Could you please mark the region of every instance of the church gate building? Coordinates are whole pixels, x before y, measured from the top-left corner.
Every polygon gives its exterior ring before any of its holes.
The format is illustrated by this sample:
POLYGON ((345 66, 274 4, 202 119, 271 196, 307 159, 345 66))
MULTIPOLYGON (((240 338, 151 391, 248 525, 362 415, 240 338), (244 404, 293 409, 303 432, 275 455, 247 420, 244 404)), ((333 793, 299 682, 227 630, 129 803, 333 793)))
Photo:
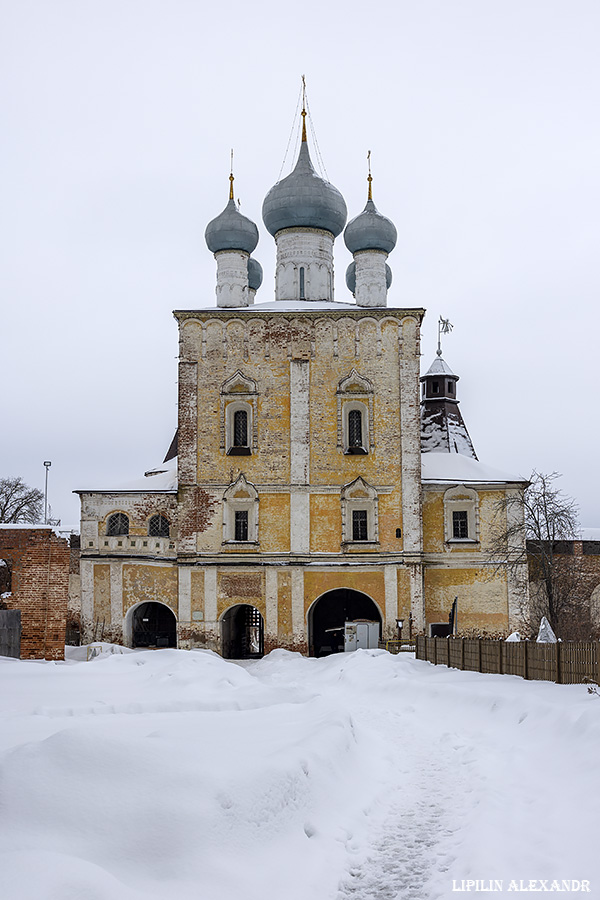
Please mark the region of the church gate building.
POLYGON ((526 595, 526 579, 491 573, 485 557, 498 500, 509 491, 522 491, 525 483, 484 466, 477 458, 457 404, 457 377, 438 353, 430 369, 420 378, 420 328, 425 310, 387 305, 392 273, 386 261, 396 242, 396 228, 372 203, 370 175, 367 205, 348 225, 345 201, 337 189, 314 170, 304 129, 294 172, 271 187, 263 203, 263 220, 276 245, 275 299, 255 303, 263 272, 252 254, 259 240, 256 225, 238 211, 231 182, 228 205, 206 228, 206 242, 217 263, 216 307, 174 312, 180 330, 178 430, 164 464, 122 490, 81 490, 81 566, 83 639, 92 640, 101 622, 104 639, 135 646, 206 647, 232 658, 256 656, 277 647, 318 655, 343 650, 343 622, 361 619, 379 623, 381 640, 398 637, 397 620, 404 620, 403 635, 444 632, 454 598, 458 596, 458 629, 502 634, 517 627, 526 595), (334 241, 342 234, 354 260, 347 272, 348 300, 336 301, 333 295, 334 241))

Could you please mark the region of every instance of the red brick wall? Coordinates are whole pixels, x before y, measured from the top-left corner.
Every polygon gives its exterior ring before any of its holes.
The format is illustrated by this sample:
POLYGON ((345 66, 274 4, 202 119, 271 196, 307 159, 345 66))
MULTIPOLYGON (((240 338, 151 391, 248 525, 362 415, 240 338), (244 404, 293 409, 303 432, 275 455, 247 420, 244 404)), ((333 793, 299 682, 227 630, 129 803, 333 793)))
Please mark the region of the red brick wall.
POLYGON ((7 609, 21 609, 22 636, 21 643, 21 659, 63 660, 64 650, 71 551, 67 540, 56 536, 50 527, 13 528, 3 525, 0 529, 0 557, 7 561, 12 570, 12 595, 4 600, 7 609))

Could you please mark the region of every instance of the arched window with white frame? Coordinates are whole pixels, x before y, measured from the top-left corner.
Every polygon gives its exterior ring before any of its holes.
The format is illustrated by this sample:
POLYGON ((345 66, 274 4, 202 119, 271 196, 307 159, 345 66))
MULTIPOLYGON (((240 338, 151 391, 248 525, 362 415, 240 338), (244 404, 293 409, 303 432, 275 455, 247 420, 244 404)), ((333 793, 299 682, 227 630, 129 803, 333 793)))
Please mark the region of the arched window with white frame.
POLYGON ((245 376, 239 370, 221 386, 221 450, 230 455, 237 456, 250 455, 258 449, 257 408, 257 401, 258 395, 255 381, 245 376))

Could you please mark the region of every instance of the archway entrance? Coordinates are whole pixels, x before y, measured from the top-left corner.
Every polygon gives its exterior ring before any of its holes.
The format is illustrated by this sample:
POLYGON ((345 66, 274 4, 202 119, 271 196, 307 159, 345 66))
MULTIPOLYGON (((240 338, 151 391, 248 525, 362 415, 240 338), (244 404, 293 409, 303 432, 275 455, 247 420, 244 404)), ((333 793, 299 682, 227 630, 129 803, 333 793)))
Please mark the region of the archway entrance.
POLYGON ((349 621, 365 620, 378 622, 381 630, 381 615, 376 605, 367 595, 353 589, 337 589, 325 593, 313 603, 309 611, 308 623, 310 655, 319 657, 344 651, 344 624, 349 621))
POLYGON ((147 602, 141 604, 133 611, 132 622, 132 648, 153 647, 161 648, 177 646, 177 632, 176 617, 170 608, 160 602, 147 602))
POLYGON ((264 621, 260 611, 251 605, 243 604, 228 609, 222 617, 222 656, 227 659, 249 659, 262 657, 264 652, 264 621))

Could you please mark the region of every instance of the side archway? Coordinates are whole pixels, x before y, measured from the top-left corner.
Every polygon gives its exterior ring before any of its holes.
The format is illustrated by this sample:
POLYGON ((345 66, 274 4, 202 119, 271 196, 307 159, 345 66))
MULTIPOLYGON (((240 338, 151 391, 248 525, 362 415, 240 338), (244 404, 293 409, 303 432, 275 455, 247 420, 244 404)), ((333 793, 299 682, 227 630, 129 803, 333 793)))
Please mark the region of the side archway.
POLYGON ((341 588, 326 592, 314 601, 308 612, 309 655, 320 657, 344 651, 344 627, 346 622, 364 620, 378 622, 381 634, 382 616, 378 606, 368 595, 353 589, 341 588))
POLYGON ((177 620, 173 611, 164 603, 153 601, 143 601, 128 610, 125 620, 125 644, 133 648, 177 648, 177 620))

